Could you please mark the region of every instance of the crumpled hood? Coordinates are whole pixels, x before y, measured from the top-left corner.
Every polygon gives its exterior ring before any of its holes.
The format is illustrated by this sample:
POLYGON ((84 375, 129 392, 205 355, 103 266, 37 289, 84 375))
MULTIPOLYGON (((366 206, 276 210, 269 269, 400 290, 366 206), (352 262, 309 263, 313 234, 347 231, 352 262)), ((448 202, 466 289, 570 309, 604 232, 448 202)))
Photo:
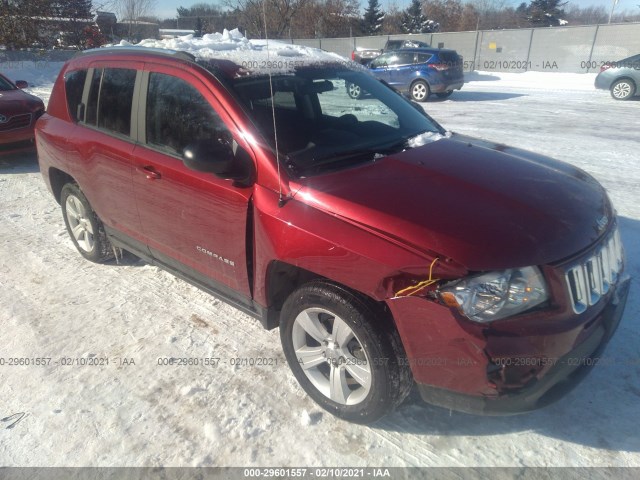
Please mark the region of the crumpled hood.
POLYGON ((602 186, 584 171, 564 163, 536 154, 459 135, 385 157, 375 162, 328 174, 298 180, 296 199, 350 222, 392 237, 420 250, 451 258, 473 271, 481 271, 552 263, 566 258, 586 248, 597 240, 613 217, 612 207, 602 186))

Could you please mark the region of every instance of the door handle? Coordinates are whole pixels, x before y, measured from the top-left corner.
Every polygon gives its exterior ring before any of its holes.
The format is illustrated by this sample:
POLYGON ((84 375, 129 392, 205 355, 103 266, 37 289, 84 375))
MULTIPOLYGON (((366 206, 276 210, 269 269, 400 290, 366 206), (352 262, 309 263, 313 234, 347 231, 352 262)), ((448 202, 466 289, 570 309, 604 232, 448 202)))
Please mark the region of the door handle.
POLYGON ((141 172, 145 174, 147 179, 152 180, 160 179, 161 178, 161 174, 155 170, 156 169, 152 166, 145 166, 140 169, 141 172))

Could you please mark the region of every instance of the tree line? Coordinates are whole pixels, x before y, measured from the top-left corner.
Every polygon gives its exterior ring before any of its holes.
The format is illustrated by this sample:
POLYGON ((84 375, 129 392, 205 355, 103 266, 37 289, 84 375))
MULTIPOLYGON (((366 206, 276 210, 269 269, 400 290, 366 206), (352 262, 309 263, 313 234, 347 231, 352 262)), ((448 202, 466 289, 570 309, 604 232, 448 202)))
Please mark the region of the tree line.
MULTIPOLYGON (((533 0, 514 6, 508 0, 412 0, 406 8, 400 9, 397 3, 391 3, 383 10, 379 0, 368 0, 363 11, 359 0, 223 0, 217 4, 201 3, 188 7, 178 7, 174 18, 161 20, 155 14, 155 0, 109 0, 97 6, 90 0, 0 0, 0 45, 6 48, 49 47, 62 43, 78 48, 89 48, 113 39, 113 25, 99 27, 92 21, 97 10, 116 11, 119 22, 126 22, 130 39, 132 26, 143 21, 158 23, 160 27, 193 30, 199 35, 237 27, 250 38, 323 38, 389 34, 444 32, 601 24, 609 22, 609 12, 603 7, 584 7, 576 0, 533 0)), ((616 12, 611 20, 616 23, 640 20, 640 10, 616 12)))
MULTIPOLYGON (((514 6, 506 0, 412 0, 406 9, 400 9, 396 3, 391 3, 385 11, 378 0, 367 0, 366 8, 361 13, 359 0, 224 0, 222 5, 199 4, 189 8, 179 7, 176 19, 164 20, 162 24, 179 28, 191 28, 203 33, 218 31, 223 27, 237 26, 251 38, 262 38, 266 35, 272 38, 319 38, 390 34, 443 32, 561 26, 566 25, 587 25, 608 23, 609 13, 604 7, 582 6, 579 1, 556 0, 534 0, 514 6)), ((616 12, 611 22, 640 21, 640 11, 616 12)))

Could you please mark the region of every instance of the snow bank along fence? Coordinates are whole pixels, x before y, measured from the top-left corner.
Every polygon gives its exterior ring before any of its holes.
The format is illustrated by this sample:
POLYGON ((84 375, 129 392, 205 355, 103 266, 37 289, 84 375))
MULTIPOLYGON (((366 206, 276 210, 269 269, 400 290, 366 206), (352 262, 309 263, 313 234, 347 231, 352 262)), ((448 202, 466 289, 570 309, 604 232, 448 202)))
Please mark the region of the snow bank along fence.
POLYGON ((314 39, 292 39, 291 43, 319 48, 348 57, 356 47, 382 49, 388 39, 399 39, 410 38, 424 41, 435 47, 454 49, 464 57, 465 71, 480 70, 502 72, 519 72, 530 71, 580 73, 598 72, 604 63, 617 61, 635 54, 640 54, 640 23, 624 24, 524 29, 442 33, 407 35, 390 35, 371 37, 336 38, 314 39))
POLYGON ((11 51, 0 51, 0 73, 12 70, 32 69, 37 70, 41 69, 44 72, 52 62, 64 62, 74 56, 77 52, 72 50, 41 50, 27 51, 23 50, 11 51))

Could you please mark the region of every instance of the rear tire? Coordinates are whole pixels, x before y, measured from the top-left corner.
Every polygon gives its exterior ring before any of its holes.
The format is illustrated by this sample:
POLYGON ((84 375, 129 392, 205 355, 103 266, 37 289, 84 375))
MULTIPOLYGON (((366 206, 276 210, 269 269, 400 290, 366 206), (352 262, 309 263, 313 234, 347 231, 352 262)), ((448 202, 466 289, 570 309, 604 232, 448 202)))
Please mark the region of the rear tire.
POLYGON ((617 100, 628 100, 635 95, 636 87, 632 80, 626 79, 622 79, 613 83, 610 90, 613 98, 617 100))
POLYGON ((107 237, 102 223, 93 210, 85 196, 77 185, 69 183, 62 188, 61 195, 61 206, 66 227, 72 241, 82 256, 92 262, 103 263, 114 257, 113 249, 107 237))
POLYGON ((413 383, 397 331, 393 325, 384 319, 371 302, 338 286, 325 281, 314 281, 301 287, 290 295, 282 309, 280 332, 284 352, 292 372, 302 387, 315 402, 334 415, 348 421, 365 424, 379 419, 401 403, 410 391, 413 383))

